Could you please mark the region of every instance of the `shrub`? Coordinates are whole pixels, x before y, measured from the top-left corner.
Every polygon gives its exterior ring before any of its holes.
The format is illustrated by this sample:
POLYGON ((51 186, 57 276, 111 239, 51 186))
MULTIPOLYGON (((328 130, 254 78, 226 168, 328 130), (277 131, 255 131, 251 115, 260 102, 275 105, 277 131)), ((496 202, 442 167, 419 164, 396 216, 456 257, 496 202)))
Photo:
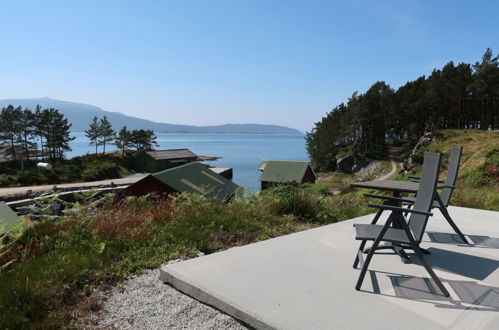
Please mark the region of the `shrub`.
POLYGON ((10 186, 14 183, 15 180, 11 175, 5 174, 0 174, 0 186, 5 186, 3 187, 10 186))
POLYGON ((89 181, 118 178, 129 174, 127 167, 131 166, 129 159, 123 159, 107 155, 85 155, 68 160, 58 160, 52 162, 53 168, 51 171, 44 171, 37 169, 35 161, 26 161, 24 171, 20 170, 18 161, 14 162, 0 163, 0 186, 13 186, 43 184, 53 184, 82 181, 80 180, 89 181))
POLYGON ((281 215, 289 214, 306 221, 322 221, 327 222, 336 221, 331 216, 331 204, 329 199, 325 196, 327 193, 327 185, 316 188, 311 185, 287 185, 268 189, 261 193, 263 201, 270 202, 271 210, 275 213, 281 215))
POLYGON ((80 171, 82 170, 78 166, 71 164, 59 164, 54 167, 53 171, 47 173, 53 176, 51 182, 57 183, 66 182, 71 182, 80 180, 81 178, 80 171))
POLYGON ((47 183, 47 179, 45 175, 40 171, 36 169, 30 169, 19 172, 16 179, 17 183, 21 185, 34 185, 47 183))
POLYGON ((121 177, 120 173, 121 169, 120 166, 114 163, 104 161, 102 162, 94 163, 93 166, 86 167, 82 172, 81 176, 84 181, 95 181, 99 180, 119 178, 121 177))
POLYGON ((186 246, 192 251, 198 250, 208 253, 231 246, 245 244, 257 240, 264 239, 292 231, 292 227, 288 225, 290 219, 278 216, 269 211, 264 201, 254 198, 234 200, 227 204, 198 195, 190 194, 181 194, 173 199, 173 220, 168 229, 178 245, 186 246))

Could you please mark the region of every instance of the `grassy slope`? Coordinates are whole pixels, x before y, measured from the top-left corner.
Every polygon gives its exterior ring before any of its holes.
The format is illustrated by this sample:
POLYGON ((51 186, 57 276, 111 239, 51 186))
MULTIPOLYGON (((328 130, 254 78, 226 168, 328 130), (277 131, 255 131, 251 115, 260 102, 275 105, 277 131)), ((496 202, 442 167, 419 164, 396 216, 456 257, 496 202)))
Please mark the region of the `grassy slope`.
MULTIPOLYGON (((464 174, 477 169, 485 162, 487 155, 491 152, 493 148, 499 146, 499 131, 463 130, 443 130, 436 134, 437 138, 436 141, 425 147, 425 150, 436 152, 443 152, 446 158, 448 157, 453 146, 463 146, 463 154, 461 163, 459 176, 462 178, 464 174)), ((446 176, 446 170, 443 170, 442 175, 446 176)))
POLYGON ((210 253, 233 246, 241 245, 360 216, 369 212, 364 199, 356 192, 338 195, 327 194, 327 186, 318 184, 299 187, 288 187, 278 188, 224 204, 194 195, 181 195, 171 203, 149 201, 145 198, 131 199, 120 205, 106 204, 94 207, 90 201, 73 217, 54 221, 48 220, 37 224, 16 236, 0 238, 0 328, 58 327, 69 325, 77 319, 77 314, 88 313, 99 305, 90 301, 95 287, 112 285, 145 268, 155 268, 169 260, 184 256, 195 256, 197 251, 210 253))
MULTIPOLYGON (((444 162, 440 177, 444 179, 447 173, 447 163, 451 148, 454 146, 463 146, 463 153, 458 178, 456 190, 451 201, 451 205, 494 210, 499 212, 499 179, 486 174, 485 165, 493 163, 499 168, 499 132, 495 131, 463 130, 444 130, 436 133, 436 141, 422 148, 420 152, 428 151, 444 153, 444 162)), ((418 173, 420 169, 416 167, 415 172, 418 173)))
MULTIPOLYGON (((463 146, 463 154, 456 188, 451 201, 451 205, 499 211, 499 183, 497 178, 490 177, 486 172, 485 166, 494 162, 499 170, 499 132, 495 131, 491 132, 478 130, 443 130, 435 134, 436 140, 428 146, 421 147, 418 151, 422 155, 425 151, 440 152, 444 153, 444 160, 440 176, 443 180, 447 173, 447 163, 450 151, 455 146, 463 146)), ((388 173, 391 168, 389 161, 383 161, 385 167, 383 172, 379 172, 372 176, 362 177, 358 174, 330 173, 322 173, 323 177, 332 190, 340 191, 351 190, 347 188, 348 184, 355 181, 372 180, 376 177, 380 177, 383 173, 388 173)), ((402 160, 406 161, 415 144, 406 144, 401 154, 402 160)), ((420 174, 421 167, 417 166, 411 170, 411 176, 420 174)), ((392 179, 409 180, 405 175, 394 175, 392 179)), ((387 192, 377 192, 382 194, 387 192)))

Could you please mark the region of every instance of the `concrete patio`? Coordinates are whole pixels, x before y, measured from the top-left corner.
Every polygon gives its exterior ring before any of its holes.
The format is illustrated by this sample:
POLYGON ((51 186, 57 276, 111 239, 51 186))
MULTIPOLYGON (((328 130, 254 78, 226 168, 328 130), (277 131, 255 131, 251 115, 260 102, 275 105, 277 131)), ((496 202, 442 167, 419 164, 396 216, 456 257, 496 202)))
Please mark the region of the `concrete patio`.
POLYGON ((165 266, 160 270, 160 278, 181 291, 258 329, 436 329, 499 329, 499 212, 455 207, 450 207, 449 212, 459 227, 475 244, 463 246, 438 210, 434 210, 434 217, 430 219, 422 246, 432 253, 426 258, 451 294, 450 298, 443 297, 410 250, 412 264, 403 264, 399 257, 390 252, 381 251, 374 255, 361 291, 353 289, 359 273, 352 265, 358 244, 354 239, 353 223, 368 223, 372 219, 370 215, 221 252, 165 266))

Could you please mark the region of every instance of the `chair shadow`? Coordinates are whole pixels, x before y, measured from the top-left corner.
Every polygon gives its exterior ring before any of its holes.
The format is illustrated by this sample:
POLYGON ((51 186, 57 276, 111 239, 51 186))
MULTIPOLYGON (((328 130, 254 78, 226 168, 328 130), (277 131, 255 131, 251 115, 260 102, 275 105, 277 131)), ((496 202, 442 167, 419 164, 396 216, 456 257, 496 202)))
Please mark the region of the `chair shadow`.
POLYGON ((435 306, 440 308, 461 309, 469 309, 499 312, 499 287, 489 286, 470 281, 443 280, 444 283, 448 283, 457 297, 446 297, 442 296, 435 283, 431 279, 418 277, 402 275, 389 275, 395 293, 395 297, 404 299, 415 300, 436 304, 435 306))
POLYGON ((472 244, 464 244, 463 242, 457 234, 453 234, 442 232, 426 232, 431 242, 437 243, 448 244, 456 244, 464 246, 474 247, 493 248, 499 249, 499 238, 495 238, 487 236, 479 235, 467 235, 469 239, 474 243, 472 244))
MULTIPOLYGON (((432 266, 434 268, 477 280, 483 280, 495 271, 499 266, 499 261, 493 259, 445 250, 431 247, 427 250, 432 254, 424 257, 432 266)), ((415 264, 421 265, 419 260, 413 253, 411 256, 411 261, 415 264)))

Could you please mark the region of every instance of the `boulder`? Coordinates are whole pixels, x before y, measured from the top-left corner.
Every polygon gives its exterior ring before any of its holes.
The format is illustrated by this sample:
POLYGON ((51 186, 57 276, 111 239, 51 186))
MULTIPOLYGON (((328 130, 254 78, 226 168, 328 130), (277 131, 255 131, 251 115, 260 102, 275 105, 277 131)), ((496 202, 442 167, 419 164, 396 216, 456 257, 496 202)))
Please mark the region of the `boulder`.
POLYGON ((420 146, 424 146, 428 145, 436 140, 436 138, 433 134, 429 133, 425 133, 418 141, 413 150, 409 158, 407 166, 405 166, 405 171, 403 171, 407 173, 410 170, 416 165, 414 164, 422 164, 423 160, 423 156, 422 154, 418 154, 417 151, 420 146))
POLYGON ((382 161, 375 160, 375 161, 370 162, 367 166, 363 167, 358 173, 358 177, 362 178, 362 182, 366 180, 363 178, 367 178, 378 175, 382 173, 384 168, 384 165, 382 161))
POLYGON ((360 170, 361 169, 366 166, 370 163, 367 159, 362 158, 358 158, 351 155, 348 155, 348 156, 338 159, 336 163, 338 171, 345 173, 353 173, 360 170))

